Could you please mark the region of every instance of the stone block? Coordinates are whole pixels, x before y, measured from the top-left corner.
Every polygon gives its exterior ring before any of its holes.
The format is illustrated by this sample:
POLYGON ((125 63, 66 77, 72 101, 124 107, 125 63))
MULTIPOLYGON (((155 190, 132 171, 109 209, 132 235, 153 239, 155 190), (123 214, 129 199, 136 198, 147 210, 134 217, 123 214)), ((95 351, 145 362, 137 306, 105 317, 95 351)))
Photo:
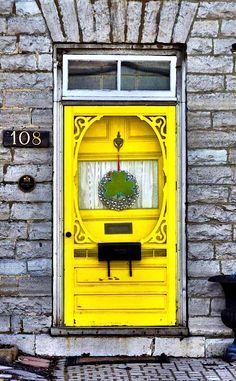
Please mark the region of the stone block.
POLYGON ((39 90, 37 91, 7 91, 6 94, 6 101, 5 105, 8 107, 34 107, 51 108, 52 106, 52 91, 43 91, 39 90))
POLYGON ((177 21, 174 28, 173 37, 173 42, 176 43, 185 43, 188 37, 190 29, 196 13, 199 4, 186 1, 181 1, 180 3, 180 7, 179 12, 177 17, 177 21))
POLYGON ((0 74, 0 81, 4 80, 2 87, 2 88, 7 89, 43 89, 52 88, 52 75, 49 73, 39 73, 35 74, 27 73, 9 73, 8 72, 0 74))
POLYGON ((31 316, 35 314, 50 314, 52 310, 52 302, 51 297, 35 297, 37 296, 29 297, 20 297, 13 296, 11 297, 5 297, 0 300, 0 314, 4 314, 7 310, 9 314, 18 315, 31 316))
POLYGON ((214 111, 213 116, 213 127, 216 128, 235 127, 236 113, 236 111, 214 111))
POLYGON ((9 204, 8 204, 1 202, 0 203, 0 220, 8 220, 10 215, 10 209, 9 204))
POLYGON ((236 179, 235 176, 236 176, 235 169, 231 167, 226 166, 222 167, 218 166, 219 167, 210 166, 207 166, 203 167, 190 167, 188 173, 188 178, 189 184, 198 184, 196 185, 204 184, 211 185, 209 184, 216 185, 223 184, 227 185, 234 184, 236 179))
POLYGON ((233 228, 233 240, 236 241, 236 225, 234 225, 233 228))
POLYGON ((212 203, 227 202, 229 197, 229 190, 227 186, 207 185, 193 185, 195 186, 190 185, 188 188, 188 201, 189 203, 196 202, 205 202, 212 203))
POLYGON ((23 331, 22 317, 17 315, 12 315, 11 318, 11 332, 14 333, 22 333, 23 331))
POLYGON ((233 67, 233 61, 232 57, 224 56, 212 56, 208 55, 206 56, 189 56, 187 62, 187 69, 188 73, 211 74, 215 74, 232 73, 233 67))
POLYGON ((203 54, 207 54, 211 53, 213 48, 212 43, 212 39, 210 38, 199 38, 193 37, 188 40, 187 47, 187 53, 188 55, 192 55, 197 54, 195 55, 203 54))
POLYGON ((231 239, 232 235, 232 226, 228 224, 214 224, 206 223, 202 224, 194 224, 188 225, 188 233, 187 235, 189 240, 196 241, 201 241, 205 240, 212 241, 212 240, 217 241, 226 241, 231 239))
POLYGON ((46 275, 51 275, 52 271, 52 260, 47 258, 38 258, 36 259, 28 260, 27 263, 27 270, 28 272, 39 276, 46 275))
POLYGON ((76 0, 78 13, 79 22, 82 33, 83 42, 89 42, 96 41, 95 34, 94 17, 94 13, 93 6, 89 0, 76 0))
POLYGON ((204 298, 190 298, 188 303, 189 309, 189 316, 193 317, 196 316, 205 316, 209 315, 210 309, 210 299, 204 298))
POLYGON ((190 92, 202 92, 217 91, 221 91, 225 89, 224 76, 208 75, 196 75, 198 74, 193 75, 189 74, 187 77, 187 91, 190 92))
POLYGON ((20 37, 19 46, 19 50, 24 53, 34 52, 47 53, 51 53, 52 51, 52 44, 50 39, 46 36, 37 36, 21 35, 20 37))
POLYGON ((33 297, 38 296, 40 297, 45 296, 50 297, 52 294, 52 276, 38 276, 34 274, 29 275, 29 274, 25 277, 20 277, 19 280, 19 292, 22 297, 29 296, 33 297))
POLYGON ((213 40, 214 48, 214 55, 227 55, 231 56, 232 54, 232 50, 231 52, 232 45, 235 41, 235 39, 233 38, 218 38, 213 40))
POLYGON ((32 240, 38 240, 42 239, 49 240, 52 238, 52 224, 49 222, 44 222, 46 223, 41 222, 39 223, 29 223, 28 225, 29 239, 32 240))
POLYGON ((0 291, 1 297, 12 296, 16 296, 18 295, 18 291, 19 279, 21 276, 17 275, 18 276, 11 276, 7 275, 5 276, 0 276, 0 291))
POLYGON ((202 205, 190 205, 188 209, 188 221, 193 222, 226 222, 224 223, 236 222, 236 214, 235 216, 236 209, 236 205, 232 204, 217 205, 211 204, 204 204, 202 205))
POLYGON ((38 109, 38 108, 32 110, 32 124, 42 127, 47 127, 47 129, 52 129, 52 124, 53 120, 52 109, 38 109))
POLYGON ((8 239, 2 239, 4 240, 0 240, 0 257, 3 258, 13 258, 15 254, 15 241, 13 238, 12 240, 8 239))
POLYGON ((15 203, 12 205, 11 212, 11 219, 14 220, 50 220, 52 217, 52 211, 51 204, 47 203, 37 203, 33 204, 33 203, 28 204, 24 203, 15 203))
POLYGON ((235 18, 236 16, 235 2, 233 1, 212 1, 214 2, 206 1, 201 1, 200 4, 198 12, 197 17, 204 19, 206 18, 209 19, 214 19, 235 18))
POLYGON ((0 184, 0 201, 27 202, 41 202, 39 201, 46 202, 50 202, 52 199, 52 189, 50 184, 36 184, 36 185, 35 189, 31 192, 27 193, 25 193, 19 190, 18 185, 14 184, 0 184))
MULTIPOLYGON (((38 57, 38 70, 47 71, 52 72, 53 65, 52 60, 52 55, 50 54, 39 54, 38 57)), ((36 105, 35 108, 48 108, 48 107, 40 106, 41 105, 36 105)), ((51 106, 50 106, 51 109, 53 107, 51 106)))
POLYGON ((25 261, 22 261, 10 259, 5 259, 0 261, 0 275, 16 275, 25 274, 26 272, 26 265, 25 261))
POLYGON ((233 274, 231 273, 235 274, 236 270, 236 258, 233 260, 226 259, 221 261, 221 265, 222 273, 225 274, 233 274))
POLYGON ((171 41, 172 34, 174 25, 176 20, 176 16, 178 12, 178 0, 171 0, 173 1, 163 2, 163 4, 160 13, 160 18, 158 30, 157 42, 160 43, 170 43, 171 41))
POLYGON ((205 278, 218 274, 220 271, 220 265, 219 261, 215 260, 199 260, 195 261, 189 260, 188 263, 188 273, 189 277, 193 278, 198 277, 196 278, 207 277, 205 278))
POLYGON ((189 150, 188 153, 188 164, 191 165, 217 165, 226 164, 227 162, 227 151, 225 150, 202 149, 196 149, 194 150, 189 150))
POLYGON ((225 309, 225 298, 213 298, 211 302, 211 316, 220 316, 223 309, 225 309))
POLYGON ((38 35, 47 33, 46 26, 43 18, 40 14, 40 16, 26 17, 19 16, 15 16, 11 18, 8 19, 8 33, 14 35, 21 34, 38 35))
POLYGON ((223 298, 224 297, 222 287, 218 284, 210 282, 206 279, 200 278, 197 278, 193 279, 189 279, 188 284, 188 295, 189 297, 198 298, 207 297, 205 298, 213 297, 211 298, 219 297, 223 298))
POLYGON ((127 1, 125 0, 113 0, 111 4, 111 11, 110 9, 111 15, 111 22, 112 32, 113 42, 119 42, 121 43, 125 41, 125 29, 126 23, 127 5, 127 1))
POLYGON ((229 152, 229 159, 228 159, 230 164, 236 164, 236 149, 230 149, 229 152))
POLYGON ((236 243, 234 242, 226 242, 224 243, 217 243, 215 246, 215 254, 216 258, 221 260, 236 259, 236 243))
POLYGON ((236 188, 235 186, 231 186, 233 187, 230 187, 230 191, 229 200, 231 202, 236 202, 236 188))
POLYGON ((164 353, 168 356, 181 357, 194 357, 192 358, 204 357, 204 349, 205 337, 199 337, 177 338, 163 338, 159 337, 155 339, 155 349, 153 355, 158 356, 164 353))
POLYGON ((193 27, 191 32, 191 36, 200 37, 217 37, 219 29, 219 21, 217 20, 211 21, 213 20, 200 20, 194 22, 193 27))
POLYGON ((111 42, 110 39, 110 31, 111 33, 110 24, 110 17, 108 4, 107 0, 97 0, 97 1, 93 3, 94 10, 95 24, 96 37, 96 41, 102 43, 107 43, 111 42))
POLYGON ((200 298, 204 297, 209 298, 223 298, 224 294, 222 288, 219 284, 210 282, 209 283, 207 279, 199 278, 192 278, 194 279, 189 279, 188 284, 188 296, 194 298, 200 298))
POLYGON ((229 91, 236 91, 236 75, 227 75, 226 78, 226 89, 229 91))
POLYGON ((189 319, 189 326, 190 334, 195 335, 204 335, 220 337, 226 336, 231 336, 232 332, 231 329, 227 328, 222 322, 220 318, 221 317, 192 317, 190 318, 189 319))
POLYGON ((0 33, 6 33, 7 26, 6 19, 2 17, 0 19, 0 33))
POLYGON ((2 315, 1 317, 0 315, 0 331, 1 333, 5 332, 9 332, 10 330, 10 316, 6 316, 2 315))
POLYGON ((29 0, 25 1, 23 0, 19 0, 21 1, 16 1, 16 15, 23 16, 32 16, 41 15, 39 7, 38 7, 36 2, 34 0, 30 1, 29 0))
POLYGON ((63 0, 59 0, 59 5, 63 23, 64 30, 67 37, 67 41, 76 42, 80 42, 80 38, 79 29, 76 10, 74 1, 63 0))
POLYGON ((214 255, 214 247, 212 243, 206 242, 200 242, 196 243, 192 242, 189 242, 188 245, 188 258, 194 260, 202 260, 213 259, 214 255))
POLYGON ((224 36, 235 37, 236 21, 236 20, 223 20, 221 26, 221 35, 224 36))
POLYGON ((12 0, 0 0, 0 14, 3 15, 8 15, 12 13, 13 9, 13 5, 14 1, 12 0))
POLYGON ((13 238, 15 239, 20 238, 22 239, 27 238, 27 228, 26 223, 22 222, 12 222, 0 221, 0 239, 7 238, 13 238))
POLYGON ((192 112, 188 111, 187 116, 187 129, 206 129, 211 128, 211 114, 210 112, 206 112, 198 111, 192 112))
POLYGON ((32 334, 33 335, 14 334, 8 335, 10 334, 0 334, 0 343, 5 345, 6 344, 13 344, 17 346, 19 350, 20 350, 25 353, 34 355, 35 353, 35 336, 32 334))
POLYGON ((0 36, 0 50, 2 54, 12 53, 16 52, 16 37, 10 36, 0 36))
MULTIPOLYGON (((209 165, 213 165, 215 164, 219 165, 222 159, 222 164, 226 164, 227 160, 227 151, 224 149, 232 146, 232 143, 236 142, 236 131, 228 131, 222 130, 208 131, 206 135, 205 130, 195 130, 188 133, 188 143, 189 147, 194 148, 198 148, 202 147, 203 150, 197 149, 192 152, 196 152, 197 157, 202 157, 202 161, 205 154, 206 158, 205 164, 209 165), (225 148, 220 150, 208 149, 203 148, 225 148), (209 161, 207 161, 207 152, 209 152, 209 161)), ((192 150, 189 154, 191 155, 192 150)))
MULTIPOLYGON (((25 125, 29 125, 31 121, 31 117, 30 112, 29 110, 19 109, 16 110, 12 109, 5 109, 1 111, 0 125, 4 126, 9 125, 7 124, 12 125, 15 127, 21 127, 25 125)), ((9 151, 9 149, 6 150, 9 151)))
POLYGON ((59 356, 81 356, 84 352, 92 356, 112 356, 123 355, 132 356, 151 355, 152 342, 152 338, 136 337, 60 337, 53 337, 44 334, 36 336, 36 355, 59 356))
POLYGON ((236 98, 236 94, 228 92, 229 93, 221 93, 213 92, 215 93, 207 94, 189 94, 188 99, 188 106, 190 110, 200 110, 203 108, 206 110, 211 110, 213 111, 217 109, 218 110, 234 110, 235 108, 236 98))
MULTIPOLYGON (((50 241, 22 241, 22 240, 16 242, 16 254, 17 258, 23 259, 30 258, 48 257, 49 259, 52 255, 52 242, 50 241)), ((1 240, 0 242, 0 253, 1 251, 1 240)))
POLYGON ((15 55, 1 56, 1 66, 3 70, 18 71, 16 70, 29 71, 35 71, 36 69, 36 56, 32 54, 13 54, 15 55))
POLYGON ((206 338, 206 352, 205 354, 207 358, 221 357, 223 356, 228 345, 232 344, 232 340, 234 339, 223 339, 206 338))
POLYGON ((51 164, 52 166, 52 149, 50 148, 39 148, 41 149, 34 148, 34 150, 30 150, 26 148, 22 148, 20 149, 15 149, 14 152, 14 163, 15 165, 20 164, 24 165, 25 164, 35 164, 33 165, 41 164, 39 165, 46 164, 51 164))
POLYGON ((51 165, 35 165, 31 164, 29 165, 9 165, 5 167, 4 181, 7 182, 16 182, 18 181, 20 177, 28 173, 29 174, 35 178, 36 182, 52 181, 52 169, 51 165))
POLYGON ((57 8, 56 3, 55 3, 51 1, 40 1, 41 9, 45 19, 47 20, 47 26, 49 30, 51 38, 52 38, 53 42, 64 42, 65 38, 61 29, 61 26, 57 8))
POLYGON ((144 17, 144 22, 142 34, 142 38, 141 42, 144 43, 153 43, 156 41, 157 33, 157 16, 160 8, 161 2, 159 1, 152 1, 152 0, 147 3, 146 2, 144 17))
POLYGON ((23 332, 26 333, 40 333, 38 334, 44 333, 48 333, 52 323, 52 318, 49 316, 44 316, 41 315, 37 316, 33 316, 35 317, 30 316, 26 317, 23 317, 23 332))
POLYGON ((139 31, 141 20, 142 5, 140 2, 136 1, 132 1, 128 3, 127 16, 127 29, 126 42, 135 43, 137 43, 139 38, 139 31))

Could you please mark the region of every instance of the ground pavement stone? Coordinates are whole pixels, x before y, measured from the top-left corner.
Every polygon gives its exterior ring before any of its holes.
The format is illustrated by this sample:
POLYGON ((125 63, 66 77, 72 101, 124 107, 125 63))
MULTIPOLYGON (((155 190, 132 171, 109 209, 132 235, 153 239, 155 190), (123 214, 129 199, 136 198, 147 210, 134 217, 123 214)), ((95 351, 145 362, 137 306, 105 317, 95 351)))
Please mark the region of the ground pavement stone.
POLYGON ((60 359, 56 366, 53 378, 54 381, 66 380, 75 381, 93 381, 97 380, 102 381, 127 381, 199 381, 236 381, 236 363, 228 364, 221 359, 211 358, 206 359, 176 358, 170 358, 170 363, 130 363, 110 364, 82 365, 66 366, 66 362, 65 359, 60 359))

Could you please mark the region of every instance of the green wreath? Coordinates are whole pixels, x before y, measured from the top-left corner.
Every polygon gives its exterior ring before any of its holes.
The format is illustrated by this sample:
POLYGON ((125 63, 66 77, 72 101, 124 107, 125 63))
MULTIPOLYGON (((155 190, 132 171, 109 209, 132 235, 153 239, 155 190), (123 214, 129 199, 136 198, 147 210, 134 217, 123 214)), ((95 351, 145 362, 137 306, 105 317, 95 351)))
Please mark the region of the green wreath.
POLYGON ((119 171, 113 170, 104 175, 99 184, 98 189, 98 195, 100 200, 104 205, 110 209, 115 210, 122 210, 130 208, 135 202, 139 195, 138 186, 136 179, 133 175, 126 171, 119 171))

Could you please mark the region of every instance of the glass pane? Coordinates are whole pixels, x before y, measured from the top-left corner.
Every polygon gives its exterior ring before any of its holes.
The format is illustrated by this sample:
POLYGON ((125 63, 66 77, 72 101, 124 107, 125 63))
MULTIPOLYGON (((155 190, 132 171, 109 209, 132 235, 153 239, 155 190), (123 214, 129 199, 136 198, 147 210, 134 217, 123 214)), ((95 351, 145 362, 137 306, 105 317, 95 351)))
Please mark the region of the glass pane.
POLYGON ((170 90, 170 61, 144 61, 134 62, 124 61, 121 65, 121 90, 150 90, 154 91, 161 90, 170 90))
POLYGON ((117 62, 87 61, 80 61, 70 60, 68 63, 69 76, 68 85, 69 90, 75 89, 86 90, 116 90, 117 86, 117 62))
MULTIPOLYGON (((117 162, 113 161, 100 161, 96 162, 79 162, 79 205, 80 209, 106 209, 98 197, 98 188, 100 181, 105 174, 113 170, 117 170, 117 162)), ((132 208, 158 208, 158 164, 156 160, 145 160, 143 161, 122 161, 121 166, 122 170, 126 171, 135 176, 139 189, 139 195, 135 203, 132 208)))

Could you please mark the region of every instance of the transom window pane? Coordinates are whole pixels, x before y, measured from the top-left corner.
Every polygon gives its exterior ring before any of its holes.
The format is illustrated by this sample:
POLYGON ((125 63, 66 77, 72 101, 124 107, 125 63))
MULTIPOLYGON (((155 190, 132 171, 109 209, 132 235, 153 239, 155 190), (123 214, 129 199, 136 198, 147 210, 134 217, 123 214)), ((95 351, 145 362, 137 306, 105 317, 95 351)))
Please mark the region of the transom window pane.
POLYGON ((91 61, 79 61, 71 60, 68 64, 69 76, 68 85, 68 89, 95 90, 115 90, 117 87, 117 62, 91 61))
POLYGON ((170 62, 160 61, 135 62, 123 61, 121 64, 121 90, 170 90, 170 62))

